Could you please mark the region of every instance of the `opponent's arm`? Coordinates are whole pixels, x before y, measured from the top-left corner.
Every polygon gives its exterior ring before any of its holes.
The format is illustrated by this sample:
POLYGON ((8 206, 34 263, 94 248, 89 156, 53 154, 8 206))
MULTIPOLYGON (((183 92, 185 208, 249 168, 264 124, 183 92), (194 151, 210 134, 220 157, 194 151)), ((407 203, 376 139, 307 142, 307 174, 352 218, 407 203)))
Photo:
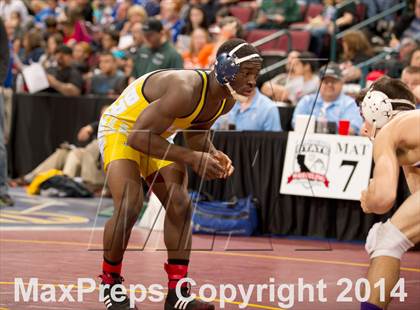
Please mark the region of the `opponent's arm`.
POLYGON ((399 173, 399 165, 396 153, 396 147, 395 132, 392 132, 394 126, 392 127, 384 128, 380 131, 375 139, 374 152, 374 156, 375 166, 372 178, 367 189, 362 192, 361 203, 362 208, 365 213, 370 213, 383 214, 389 211, 392 207, 396 199, 399 173))
POLYGON ((127 143, 131 147, 143 153, 156 158, 188 164, 200 175, 208 179, 221 177, 223 173, 223 169, 216 159, 212 158, 210 154, 195 151, 181 146, 171 144, 164 138, 160 135, 167 130, 172 124, 176 118, 188 114, 192 108, 185 104, 191 101, 192 92, 189 86, 180 86, 179 83, 173 83, 174 86, 170 87, 164 96, 151 104, 141 113, 133 127, 133 131, 129 134, 127 143), (206 165, 201 164, 205 161, 206 165), (204 169, 205 165, 208 169, 204 169))

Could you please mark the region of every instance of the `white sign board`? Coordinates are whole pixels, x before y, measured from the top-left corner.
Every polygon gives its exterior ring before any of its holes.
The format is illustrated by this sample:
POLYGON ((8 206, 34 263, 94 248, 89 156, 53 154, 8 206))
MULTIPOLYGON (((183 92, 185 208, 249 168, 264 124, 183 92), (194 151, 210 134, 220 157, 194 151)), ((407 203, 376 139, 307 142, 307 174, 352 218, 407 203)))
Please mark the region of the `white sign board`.
POLYGON ((307 134, 302 143, 303 133, 289 132, 286 153, 283 169, 283 173, 281 181, 280 193, 283 194, 340 199, 347 200, 359 200, 362 190, 366 189, 369 183, 372 160, 372 152, 373 146, 370 140, 364 137, 318 134, 307 134))
POLYGON ((22 72, 27 86, 30 94, 35 93, 48 88, 50 86, 47 77, 46 73, 44 69, 40 63, 34 63, 32 64, 24 67, 22 71, 22 72))

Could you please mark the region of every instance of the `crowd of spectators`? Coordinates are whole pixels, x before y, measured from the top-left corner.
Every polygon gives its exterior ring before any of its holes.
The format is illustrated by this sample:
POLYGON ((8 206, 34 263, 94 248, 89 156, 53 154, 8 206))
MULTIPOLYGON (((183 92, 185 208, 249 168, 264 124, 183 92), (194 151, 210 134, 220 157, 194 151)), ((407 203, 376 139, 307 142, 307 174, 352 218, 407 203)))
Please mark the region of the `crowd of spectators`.
POLYGON ((322 113, 331 123, 346 118, 350 120, 352 134, 358 134, 361 124, 354 98, 361 88, 384 75, 402 79, 414 93, 420 106, 420 0, 407 0, 406 8, 395 12, 359 30, 349 29, 366 18, 371 17, 405 0, 266 0, 248 1, 226 0, 5 0, 0 0, 0 20, 4 25, 7 34, 10 59, 5 80, 1 87, 4 99, 6 143, 10 131, 12 95, 17 92, 30 92, 24 74, 25 68, 40 64, 49 86, 41 91, 61 94, 66 96, 97 95, 115 98, 131 82, 143 74, 159 69, 180 68, 191 69, 212 68, 218 47, 227 40, 234 37, 249 38, 253 31, 289 29, 310 32, 310 41, 307 49, 277 52, 277 56, 287 59, 286 65, 275 75, 260 79, 257 89, 247 103, 239 103, 227 117, 236 129, 281 130, 278 115, 272 115, 273 107, 280 102, 284 105, 295 106, 294 116, 307 113, 315 101, 314 116, 319 117, 322 113), (337 63, 327 65, 335 72, 326 76, 325 59, 330 57, 331 37, 341 31, 347 31, 337 42, 337 63), (249 15, 246 22, 232 8, 248 8, 249 15), (321 8, 316 14, 308 15, 310 6, 321 8), (368 65, 364 65, 374 56, 386 54, 368 65))

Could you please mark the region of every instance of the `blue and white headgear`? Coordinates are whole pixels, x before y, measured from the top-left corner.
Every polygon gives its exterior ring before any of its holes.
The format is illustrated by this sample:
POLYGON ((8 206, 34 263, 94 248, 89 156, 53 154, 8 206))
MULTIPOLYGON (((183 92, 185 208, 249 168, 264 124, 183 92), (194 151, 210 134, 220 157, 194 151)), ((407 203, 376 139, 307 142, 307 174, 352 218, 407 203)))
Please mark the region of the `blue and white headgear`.
POLYGON ((261 56, 257 53, 256 53, 239 58, 234 53, 244 46, 248 45, 248 43, 241 43, 234 48, 228 53, 222 53, 216 57, 215 70, 216 79, 219 84, 226 86, 229 90, 232 96, 238 101, 243 102, 247 101, 247 97, 239 94, 231 87, 230 82, 235 81, 236 75, 240 69, 240 64, 246 61, 253 59, 260 59, 261 61, 261 56))
POLYGON ((234 48, 228 53, 222 53, 217 56, 215 64, 215 73, 217 81, 222 85, 226 85, 233 81, 240 69, 240 64, 244 62, 253 59, 257 59, 255 58, 261 59, 260 55, 256 53, 240 58, 238 58, 235 54, 238 50, 244 46, 248 45, 248 43, 241 43, 234 48))

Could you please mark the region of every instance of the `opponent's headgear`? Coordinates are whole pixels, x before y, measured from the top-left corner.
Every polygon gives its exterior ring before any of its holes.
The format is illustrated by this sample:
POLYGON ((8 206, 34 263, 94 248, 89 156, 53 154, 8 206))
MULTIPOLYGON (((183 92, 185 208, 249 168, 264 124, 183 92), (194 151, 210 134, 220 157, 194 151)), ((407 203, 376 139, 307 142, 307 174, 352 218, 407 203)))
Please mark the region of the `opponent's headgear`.
POLYGON ((215 73, 217 81, 222 85, 226 85, 233 81, 238 73, 240 68, 240 64, 246 61, 256 58, 261 59, 261 57, 258 53, 251 54, 241 58, 238 58, 235 54, 238 50, 244 46, 248 45, 250 43, 241 43, 234 48, 228 53, 222 53, 217 56, 215 64, 215 73))
POLYGON ((363 117, 371 124, 376 128, 382 128, 385 124, 389 122, 393 116, 402 111, 407 110, 415 110, 416 108, 415 104, 410 101, 406 99, 391 99, 383 92, 371 89, 369 89, 364 98, 361 105, 363 117))

